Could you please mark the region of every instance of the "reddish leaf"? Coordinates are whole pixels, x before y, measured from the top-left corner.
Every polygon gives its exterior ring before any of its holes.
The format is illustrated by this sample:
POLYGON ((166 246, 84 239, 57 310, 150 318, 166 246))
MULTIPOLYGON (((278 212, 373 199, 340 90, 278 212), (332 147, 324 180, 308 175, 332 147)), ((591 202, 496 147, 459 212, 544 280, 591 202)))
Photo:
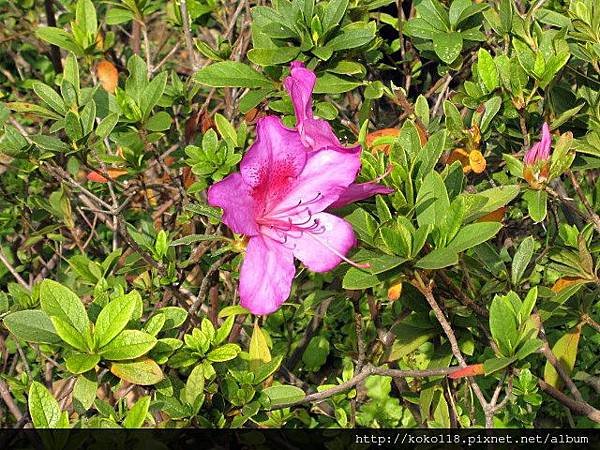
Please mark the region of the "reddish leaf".
MULTIPOLYGON (((106 183, 110 180, 96 171, 91 171, 93 172, 88 173, 86 177, 90 181, 100 183, 106 183)), ((107 171, 107 175, 112 179, 116 179, 128 173, 128 171, 123 169, 109 168, 107 171)))
POLYGON ((448 375, 448 378, 452 379, 456 379, 466 377, 479 375, 483 375, 485 373, 483 364, 474 364, 460 369, 448 375))
POLYGON ((106 60, 101 60, 96 66, 96 74, 98 79, 102 86, 107 92, 114 93, 116 88, 118 84, 118 72, 115 66, 110 62, 106 60))

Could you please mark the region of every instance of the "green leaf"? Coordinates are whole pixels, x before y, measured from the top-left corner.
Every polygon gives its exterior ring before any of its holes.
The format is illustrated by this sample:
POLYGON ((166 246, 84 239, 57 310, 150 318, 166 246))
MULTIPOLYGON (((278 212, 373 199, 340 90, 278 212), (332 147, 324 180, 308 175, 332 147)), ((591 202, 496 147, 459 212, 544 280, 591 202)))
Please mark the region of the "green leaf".
POLYGON ((417 216, 417 221, 420 227, 431 224, 440 226, 442 224, 448 211, 450 203, 444 182, 441 176, 437 172, 433 171, 427 174, 424 179, 418 193, 415 208, 417 216))
POLYGON ((302 355, 302 360, 307 370, 316 371, 322 366, 324 365, 330 352, 330 344, 326 337, 322 335, 318 335, 312 337, 308 345, 302 355))
POLYGON ((66 367, 68 371, 74 374, 81 374, 86 372, 92 369, 97 365, 100 360, 100 355, 81 353, 73 352, 65 355, 65 361, 66 367))
POLYGON ((198 397, 203 394, 205 382, 204 367, 202 364, 197 364, 192 370, 186 382, 185 388, 182 397, 184 401, 190 405, 194 405, 198 397))
POLYGON ((86 38, 86 41, 84 47, 87 47, 94 43, 97 30, 97 20, 95 8, 91 0, 78 0, 76 6, 76 14, 75 19, 78 26, 84 34, 86 38))
POLYGON ((144 396, 139 398, 132 408, 128 411, 124 420, 122 423, 123 427, 128 429, 141 428, 145 421, 148 413, 151 399, 150 396, 144 396))
POLYGON ((512 283, 516 286, 521 279, 526 269, 530 262, 533 255, 535 240, 532 236, 528 236, 522 241, 514 255, 512 264, 511 279, 512 283))
POLYGON ((445 100, 443 104, 444 106, 444 111, 446 127, 453 133, 461 133, 464 129, 464 125, 463 120, 456 106, 450 100, 445 100))
POLYGON ((532 312, 538 297, 538 288, 536 285, 534 288, 530 289, 521 306, 519 309, 519 320, 521 324, 525 322, 528 319, 532 312))
POLYGON ((131 295, 123 295, 109 302, 100 312, 96 320, 94 332, 95 343, 99 349, 106 345, 120 333, 131 319, 136 305, 135 297, 131 295))
POLYGON ((168 307, 164 307, 156 311, 165 315, 166 319, 163 328, 165 330, 173 329, 178 327, 182 325, 185 321, 188 314, 186 310, 180 307, 172 306, 168 307))
POLYGON ((157 341, 155 337, 147 333, 137 330, 125 330, 118 335, 105 346, 100 349, 100 353, 104 359, 116 361, 122 360, 133 359, 141 356, 145 354, 153 348, 157 341))
POLYGON ((161 381, 164 377, 164 376, 160 368, 156 362, 148 358, 142 358, 139 359, 119 362, 112 362, 110 370, 114 375, 128 382, 139 385, 153 385, 161 381))
POLYGON ((171 247, 195 244, 193 243, 204 241, 217 241, 225 239, 221 236, 211 235, 196 234, 192 234, 194 235, 189 235, 173 241, 170 244, 171 247))
POLYGON ((218 113, 214 115, 214 120, 218 131, 221 137, 234 147, 236 147, 238 139, 236 130, 230 122, 221 114, 218 113))
POLYGON ((422 18, 413 18, 404 24, 403 30, 403 34, 408 36, 413 37, 424 39, 431 39, 442 30, 436 28, 431 24, 422 18))
POLYGON ((360 290, 367 289, 371 287, 375 286, 382 282, 383 278, 369 272, 363 269, 351 267, 346 273, 343 279, 342 284, 343 289, 354 290, 360 290))
POLYGON ((447 249, 459 253, 482 243, 490 239, 497 234, 502 227, 502 223, 490 222, 481 222, 467 225, 461 228, 456 235, 456 237, 447 245, 447 249))
POLYGON ((212 64, 202 69, 195 74, 194 79, 198 82, 213 87, 239 87, 250 88, 273 87, 273 83, 261 74, 248 66, 242 63, 231 61, 225 61, 212 64))
POLYGON ((77 96, 79 96, 80 90, 80 80, 79 67, 76 56, 72 54, 68 54, 64 61, 63 80, 68 82, 72 85, 75 90, 77 96))
POLYGON ((480 47, 478 53, 477 70, 483 86, 487 93, 494 91, 499 85, 499 75, 494 60, 488 51, 480 47))
POLYGON ((75 42, 71 34, 59 28, 42 26, 37 28, 35 33, 38 38, 69 51, 78 56, 82 56, 84 52, 82 48, 75 42))
POLYGON ((80 140, 83 136, 83 130, 82 125, 77 115, 70 110, 65 116, 65 131, 70 140, 74 142, 80 140))
POLYGON ((80 121, 82 126, 83 132, 83 136, 89 135, 93 129, 96 117, 96 103, 92 98, 85 106, 81 112, 80 117, 80 121))
POLYGON ((415 264, 416 267, 424 269, 438 269, 454 265, 458 263, 458 254, 455 250, 444 248, 436 249, 432 251, 422 258, 418 260, 415 264))
POLYGON ((519 349, 515 355, 517 359, 521 360, 538 351, 543 344, 540 339, 534 338, 536 339, 529 339, 522 344, 519 349))
POLYGON ((485 376, 495 372, 505 368, 517 360, 515 357, 501 357, 489 359, 484 361, 484 366, 485 376))
POLYGON ((47 389, 44 385, 34 380, 30 387, 28 395, 28 410, 35 428, 65 428, 67 424, 64 423, 62 411, 57 401, 47 389))
POLYGON ((444 62, 448 64, 452 63, 459 56, 462 49, 463 41, 462 35, 457 32, 448 32, 446 33, 438 33, 433 36, 433 48, 438 57, 444 62))
POLYGON ((58 139, 54 137, 40 134, 41 135, 30 135, 30 140, 37 146, 42 149, 58 153, 64 153, 70 150, 69 146, 58 139))
MULTIPOLYGON (((375 27, 369 25, 358 27, 345 27, 340 34, 327 42, 326 46, 334 52, 356 48, 367 44, 375 38, 375 27)), ((370 22, 374 25, 376 23, 370 22)))
POLYGON ((326 33, 328 32, 338 25, 343 17, 348 7, 349 0, 330 0, 326 5, 323 15, 322 22, 323 32, 326 33))
POLYGON ((86 338, 86 333, 80 332, 68 323, 59 317, 51 316, 51 320, 58 336, 65 342, 76 349, 82 352, 86 352, 89 350, 86 338))
POLYGON ((209 361, 216 362, 223 362, 231 360, 237 357, 241 350, 237 344, 226 344, 213 350, 208 353, 207 358, 209 361))
POLYGON ((464 222, 470 222, 476 219, 496 210, 512 201, 519 193, 520 189, 518 185, 505 185, 500 187, 491 188, 473 195, 467 195, 467 197, 474 201, 471 202, 472 208, 469 208, 464 222))
POLYGON ((57 317, 72 327, 83 335, 89 331, 89 320, 84 306, 78 296, 66 287, 52 280, 45 279, 40 286, 40 301, 42 310, 51 317, 57 317))
POLYGON ((190 204, 185 206, 185 209, 190 212, 204 216, 218 220, 221 220, 222 214, 220 209, 218 208, 203 204, 190 204))
POLYGON ((166 256, 169 247, 168 242, 168 236, 165 230, 161 229, 158 233, 154 245, 154 249, 158 257, 162 259, 166 256))
POLYGON ((233 316, 241 314, 249 314, 249 311, 245 308, 240 305, 234 305, 230 306, 227 306, 223 308, 219 311, 218 317, 221 318, 233 316))
POLYGON ((397 337, 392 346, 389 357, 386 359, 389 361, 396 361, 411 353, 426 342, 431 340, 434 336, 438 335, 438 331, 430 328, 417 327, 411 326, 401 322, 392 328, 392 330, 397 337))
POLYGON ((124 9, 115 7, 111 7, 107 12, 105 16, 105 20, 107 25, 118 25, 127 22, 131 21, 134 17, 134 13, 128 9, 124 9))
POLYGON ((255 375, 254 380, 254 384, 258 384, 261 383, 272 375, 278 369, 281 364, 284 355, 277 355, 270 361, 266 363, 260 365, 254 372, 255 375))
POLYGON ((33 81, 32 86, 34 91, 38 96, 42 100, 52 109, 61 115, 66 113, 64 102, 61 96, 53 89, 49 86, 39 81, 33 81))
POLYGON ((96 397, 98 385, 95 372, 88 372, 77 377, 77 379, 73 388, 73 405, 76 411, 80 414, 84 414, 92 405, 96 397))
POLYGON ((214 336, 212 340, 213 345, 218 345, 225 341, 229 336, 232 330, 233 326, 235 322, 235 316, 231 314, 216 331, 214 336))
POLYGON ((523 195, 524 200, 527 202, 528 212, 532 220, 536 223, 543 221, 546 217, 547 213, 547 195, 546 191, 540 190, 527 190, 523 195))
POLYGON ((255 64, 265 67, 287 63, 297 57, 300 52, 300 49, 296 47, 277 47, 273 48, 254 48, 249 51, 247 55, 249 60, 255 64))
POLYGON ((314 93, 318 93, 335 94, 343 93, 351 90, 361 85, 362 83, 354 81, 347 80, 343 78, 330 73, 326 73, 318 78, 314 89, 314 93))
POLYGON ((492 336, 497 343, 500 350, 506 356, 511 356, 514 350, 519 337, 518 334, 518 325, 517 318, 510 303, 509 296, 497 296, 493 300, 490 308, 489 325, 492 336))
POLYGON ((17 337, 28 342, 56 344, 61 342, 48 315, 44 312, 39 310, 24 310, 12 313, 3 318, 3 322, 7 329, 17 337))
POLYGON ((172 119, 170 115, 165 111, 160 111, 149 118, 146 123, 145 128, 150 131, 164 131, 170 128, 172 123, 172 119))
POLYGON ((489 125, 500 109, 502 104, 502 100, 500 96, 495 96, 487 100, 484 104, 484 110, 481 119, 481 124, 480 128, 482 133, 488 130, 489 125))
POLYGON ((283 405, 301 400, 306 396, 303 390, 295 386, 289 385, 278 385, 266 388, 262 392, 267 396, 270 401, 270 408, 272 409, 283 405))
POLYGON ((356 231, 362 241, 369 244, 373 244, 373 239, 377 229, 378 225, 373 216, 363 209, 362 208, 358 208, 350 214, 344 217, 353 227, 354 231, 356 231))
POLYGON ((95 133, 99 138, 103 139, 108 137, 116 125, 118 121, 119 117, 118 113, 114 112, 109 114, 105 117, 101 121, 96 128, 95 133))
POLYGON ((140 98, 140 108, 144 118, 149 117, 153 107, 158 103, 164 92, 166 85, 168 76, 168 72, 162 72, 151 80, 148 84, 140 98))
POLYGON ((54 112, 44 107, 34 104, 23 102, 9 102, 5 104, 7 108, 11 109, 13 111, 21 113, 29 113, 37 115, 46 118, 50 119, 57 120, 61 119, 61 116, 54 112))
MULTIPOLYGON (((567 375, 570 375, 574 368, 578 350, 578 345, 581 332, 581 326, 575 326, 557 340, 552 349, 552 351, 556 357, 559 363, 564 368, 567 375)), ((546 362, 544 373, 544 379, 547 383, 560 390, 563 385, 563 381, 554 367, 548 362, 546 362)))
POLYGON ((454 30, 458 23, 462 13, 469 8, 472 4, 471 0, 455 0, 450 4, 449 11, 449 22, 451 26, 454 30))

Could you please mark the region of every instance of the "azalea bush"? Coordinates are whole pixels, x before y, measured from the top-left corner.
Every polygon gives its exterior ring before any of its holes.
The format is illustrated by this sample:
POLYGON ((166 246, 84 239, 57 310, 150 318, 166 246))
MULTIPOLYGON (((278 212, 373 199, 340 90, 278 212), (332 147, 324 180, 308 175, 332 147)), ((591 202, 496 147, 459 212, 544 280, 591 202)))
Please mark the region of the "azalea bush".
POLYGON ((230 1, 224 0, 0 1, 0 220, 0 427, 73 428, 121 427, 296 428, 599 427, 600 259, 600 6, 593 0, 536 1, 484 0, 308 0, 230 1))

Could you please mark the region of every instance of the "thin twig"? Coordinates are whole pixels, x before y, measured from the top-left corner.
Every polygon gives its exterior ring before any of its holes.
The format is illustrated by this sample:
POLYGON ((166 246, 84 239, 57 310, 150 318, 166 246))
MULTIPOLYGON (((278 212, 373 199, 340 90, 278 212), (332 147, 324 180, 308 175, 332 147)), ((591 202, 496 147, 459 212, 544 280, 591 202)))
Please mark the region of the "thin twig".
POLYGON ((580 185, 576 178, 571 170, 567 170, 567 173, 576 192, 581 201, 585 208, 589 216, 589 218, 592 222, 597 231, 600 232, 600 216, 595 212, 593 207, 590 204, 587 198, 582 190, 580 185))
POLYGON ((193 41, 190 29, 189 18, 186 0, 180 0, 180 8, 182 19, 182 25, 187 49, 189 54, 188 56, 193 69, 197 70, 199 69, 198 64, 195 53, 193 41))
POLYGON ((540 378, 538 380, 538 384, 540 388, 576 414, 586 416, 591 420, 597 423, 600 423, 600 411, 585 402, 582 402, 572 399, 540 378))
POLYGON ((0 246, 0 261, 5 265, 8 270, 19 284, 29 292, 31 288, 29 285, 20 275, 13 266, 9 263, 7 256, 3 252, 0 246))
POLYGON ((280 407, 286 407, 311 402, 319 402, 337 394, 342 393, 354 387, 363 381, 369 376, 376 375, 405 378, 409 377, 414 378, 419 378, 444 375, 450 374, 459 369, 458 367, 420 370, 406 370, 390 369, 383 367, 377 367, 370 365, 366 365, 361 371, 349 380, 331 388, 323 391, 307 395, 302 399, 279 406, 280 407))
POLYGON ((20 421, 23 416, 22 412, 16 404, 5 381, 0 377, 0 396, 8 408, 11 414, 15 417, 17 421, 20 421))

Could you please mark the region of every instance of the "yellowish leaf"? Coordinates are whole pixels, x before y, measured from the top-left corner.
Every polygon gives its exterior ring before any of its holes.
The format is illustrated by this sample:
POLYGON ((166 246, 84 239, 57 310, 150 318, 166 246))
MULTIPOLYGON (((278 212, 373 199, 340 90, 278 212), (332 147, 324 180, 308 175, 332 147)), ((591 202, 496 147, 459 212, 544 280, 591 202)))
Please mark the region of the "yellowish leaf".
POLYGON ((271 361, 271 354, 264 334, 256 322, 253 331, 249 346, 249 352, 250 360, 249 364, 251 370, 255 370, 263 364, 271 361))
MULTIPOLYGON (((575 365, 581 330, 581 325, 577 325, 561 337, 553 346, 552 351, 568 375, 572 372, 575 365)), ((549 384, 557 389, 561 389, 563 382, 560 376, 553 366, 547 361, 544 372, 544 380, 549 384)))

